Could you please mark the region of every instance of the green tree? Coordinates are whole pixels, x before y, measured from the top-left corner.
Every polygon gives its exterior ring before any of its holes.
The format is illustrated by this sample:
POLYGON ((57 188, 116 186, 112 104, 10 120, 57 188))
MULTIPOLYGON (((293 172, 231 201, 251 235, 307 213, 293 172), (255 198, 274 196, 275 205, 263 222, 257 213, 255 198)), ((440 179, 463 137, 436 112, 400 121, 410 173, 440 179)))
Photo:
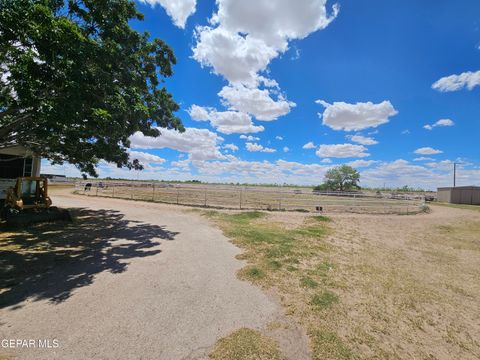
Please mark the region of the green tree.
POLYGON ((23 145, 45 158, 60 164, 67 162, 75 165, 83 172, 95 176, 95 167, 101 159, 121 167, 138 168, 138 163, 133 164, 126 151, 130 146, 129 137, 138 131, 148 136, 160 136, 157 126, 184 131, 181 121, 174 114, 179 108, 163 84, 165 78, 173 75, 172 66, 177 62, 171 48, 160 39, 150 40, 149 33, 139 33, 130 27, 129 21, 143 19, 143 15, 137 11, 133 0, 0 0, 0 148, 15 143, 23 145))
POLYGON ((343 166, 334 167, 326 172, 323 186, 330 190, 344 191, 348 191, 360 188, 358 184, 360 180, 360 173, 352 167, 347 165, 341 165, 343 166))

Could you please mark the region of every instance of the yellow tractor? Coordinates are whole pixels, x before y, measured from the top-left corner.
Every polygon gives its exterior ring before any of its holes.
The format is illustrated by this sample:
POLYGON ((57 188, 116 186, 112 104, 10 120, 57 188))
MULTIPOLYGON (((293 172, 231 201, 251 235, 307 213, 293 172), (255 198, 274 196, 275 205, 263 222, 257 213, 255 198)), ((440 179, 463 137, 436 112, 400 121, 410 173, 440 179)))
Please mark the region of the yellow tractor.
POLYGON ((5 203, 5 206, 20 211, 26 209, 47 209, 53 204, 48 194, 48 181, 46 178, 38 177, 21 177, 17 178, 15 186, 7 191, 5 203))
POLYGON ((2 210, 2 216, 7 222, 10 225, 20 226, 38 222, 61 220, 70 220, 70 213, 66 210, 62 210, 52 206, 52 201, 48 194, 48 182, 47 178, 41 177, 19 177, 16 181, 15 186, 8 189, 3 209, 2 210))

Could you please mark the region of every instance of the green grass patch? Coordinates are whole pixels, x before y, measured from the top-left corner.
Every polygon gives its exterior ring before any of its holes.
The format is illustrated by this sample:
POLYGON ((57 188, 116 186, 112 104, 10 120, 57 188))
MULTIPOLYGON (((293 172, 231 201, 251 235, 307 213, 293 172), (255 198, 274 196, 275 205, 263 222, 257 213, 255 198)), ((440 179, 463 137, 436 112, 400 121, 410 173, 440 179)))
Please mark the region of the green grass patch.
POLYGON ((282 267, 282 263, 278 261, 274 260, 270 260, 268 263, 268 267, 273 270, 277 270, 281 268, 282 267))
POLYGON ((315 306, 315 307, 323 310, 326 309, 330 308, 333 304, 338 303, 339 299, 337 295, 329 290, 326 290, 322 292, 314 295, 311 300, 311 305, 315 306))
POLYGON ((300 283, 302 287, 310 288, 314 288, 318 287, 319 284, 316 281, 309 277, 303 277, 300 279, 300 283))
POLYGON ((313 216, 309 218, 309 219, 313 220, 317 222, 330 222, 332 221, 331 218, 330 218, 326 216, 318 215, 320 216, 313 216))
POLYGON ((263 335, 259 332, 248 328, 242 328, 228 336, 219 340, 214 349, 209 355, 210 359, 221 360, 278 360, 282 359, 281 353, 275 341, 263 335))
POLYGON ((260 268, 253 266, 249 266, 244 268, 239 271, 239 275, 241 278, 245 278, 253 281, 257 280, 262 279, 265 277, 265 272, 260 269, 260 268))
POLYGON ((355 355, 336 333, 330 331, 322 330, 313 330, 309 334, 312 340, 313 360, 333 359, 344 360, 348 360, 359 359, 355 355))

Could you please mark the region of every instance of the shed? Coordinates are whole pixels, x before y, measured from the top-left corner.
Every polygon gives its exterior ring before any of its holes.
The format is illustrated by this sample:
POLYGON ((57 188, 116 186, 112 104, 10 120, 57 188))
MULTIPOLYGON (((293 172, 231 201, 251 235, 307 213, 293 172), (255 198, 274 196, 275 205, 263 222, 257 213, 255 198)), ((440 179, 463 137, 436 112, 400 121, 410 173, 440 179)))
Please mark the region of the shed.
POLYGON ((35 155, 30 151, 24 147, 16 145, 0 148, 0 201, 4 199, 8 188, 14 186, 17 177, 28 176, 39 176, 40 174, 41 158, 35 155))
POLYGON ((450 187, 438 188, 437 193, 437 200, 440 202, 446 202, 454 204, 461 204, 480 205, 480 186, 462 186, 460 187, 450 187))

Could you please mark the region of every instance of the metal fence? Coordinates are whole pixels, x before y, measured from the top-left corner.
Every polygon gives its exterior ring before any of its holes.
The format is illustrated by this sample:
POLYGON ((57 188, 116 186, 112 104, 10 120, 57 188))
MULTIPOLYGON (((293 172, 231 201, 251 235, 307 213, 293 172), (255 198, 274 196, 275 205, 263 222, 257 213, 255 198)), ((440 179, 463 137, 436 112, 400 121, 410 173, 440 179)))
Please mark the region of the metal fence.
POLYGON ((98 196, 157 202, 181 205, 231 209, 267 210, 290 211, 329 212, 386 213, 400 213, 404 214, 422 212, 426 203, 423 195, 373 192, 366 193, 362 192, 317 192, 307 188, 254 187, 250 186, 189 184, 172 184, 157 182, 80 181, 75 184, 75 189, 77 193, 89 196, 98 196))

